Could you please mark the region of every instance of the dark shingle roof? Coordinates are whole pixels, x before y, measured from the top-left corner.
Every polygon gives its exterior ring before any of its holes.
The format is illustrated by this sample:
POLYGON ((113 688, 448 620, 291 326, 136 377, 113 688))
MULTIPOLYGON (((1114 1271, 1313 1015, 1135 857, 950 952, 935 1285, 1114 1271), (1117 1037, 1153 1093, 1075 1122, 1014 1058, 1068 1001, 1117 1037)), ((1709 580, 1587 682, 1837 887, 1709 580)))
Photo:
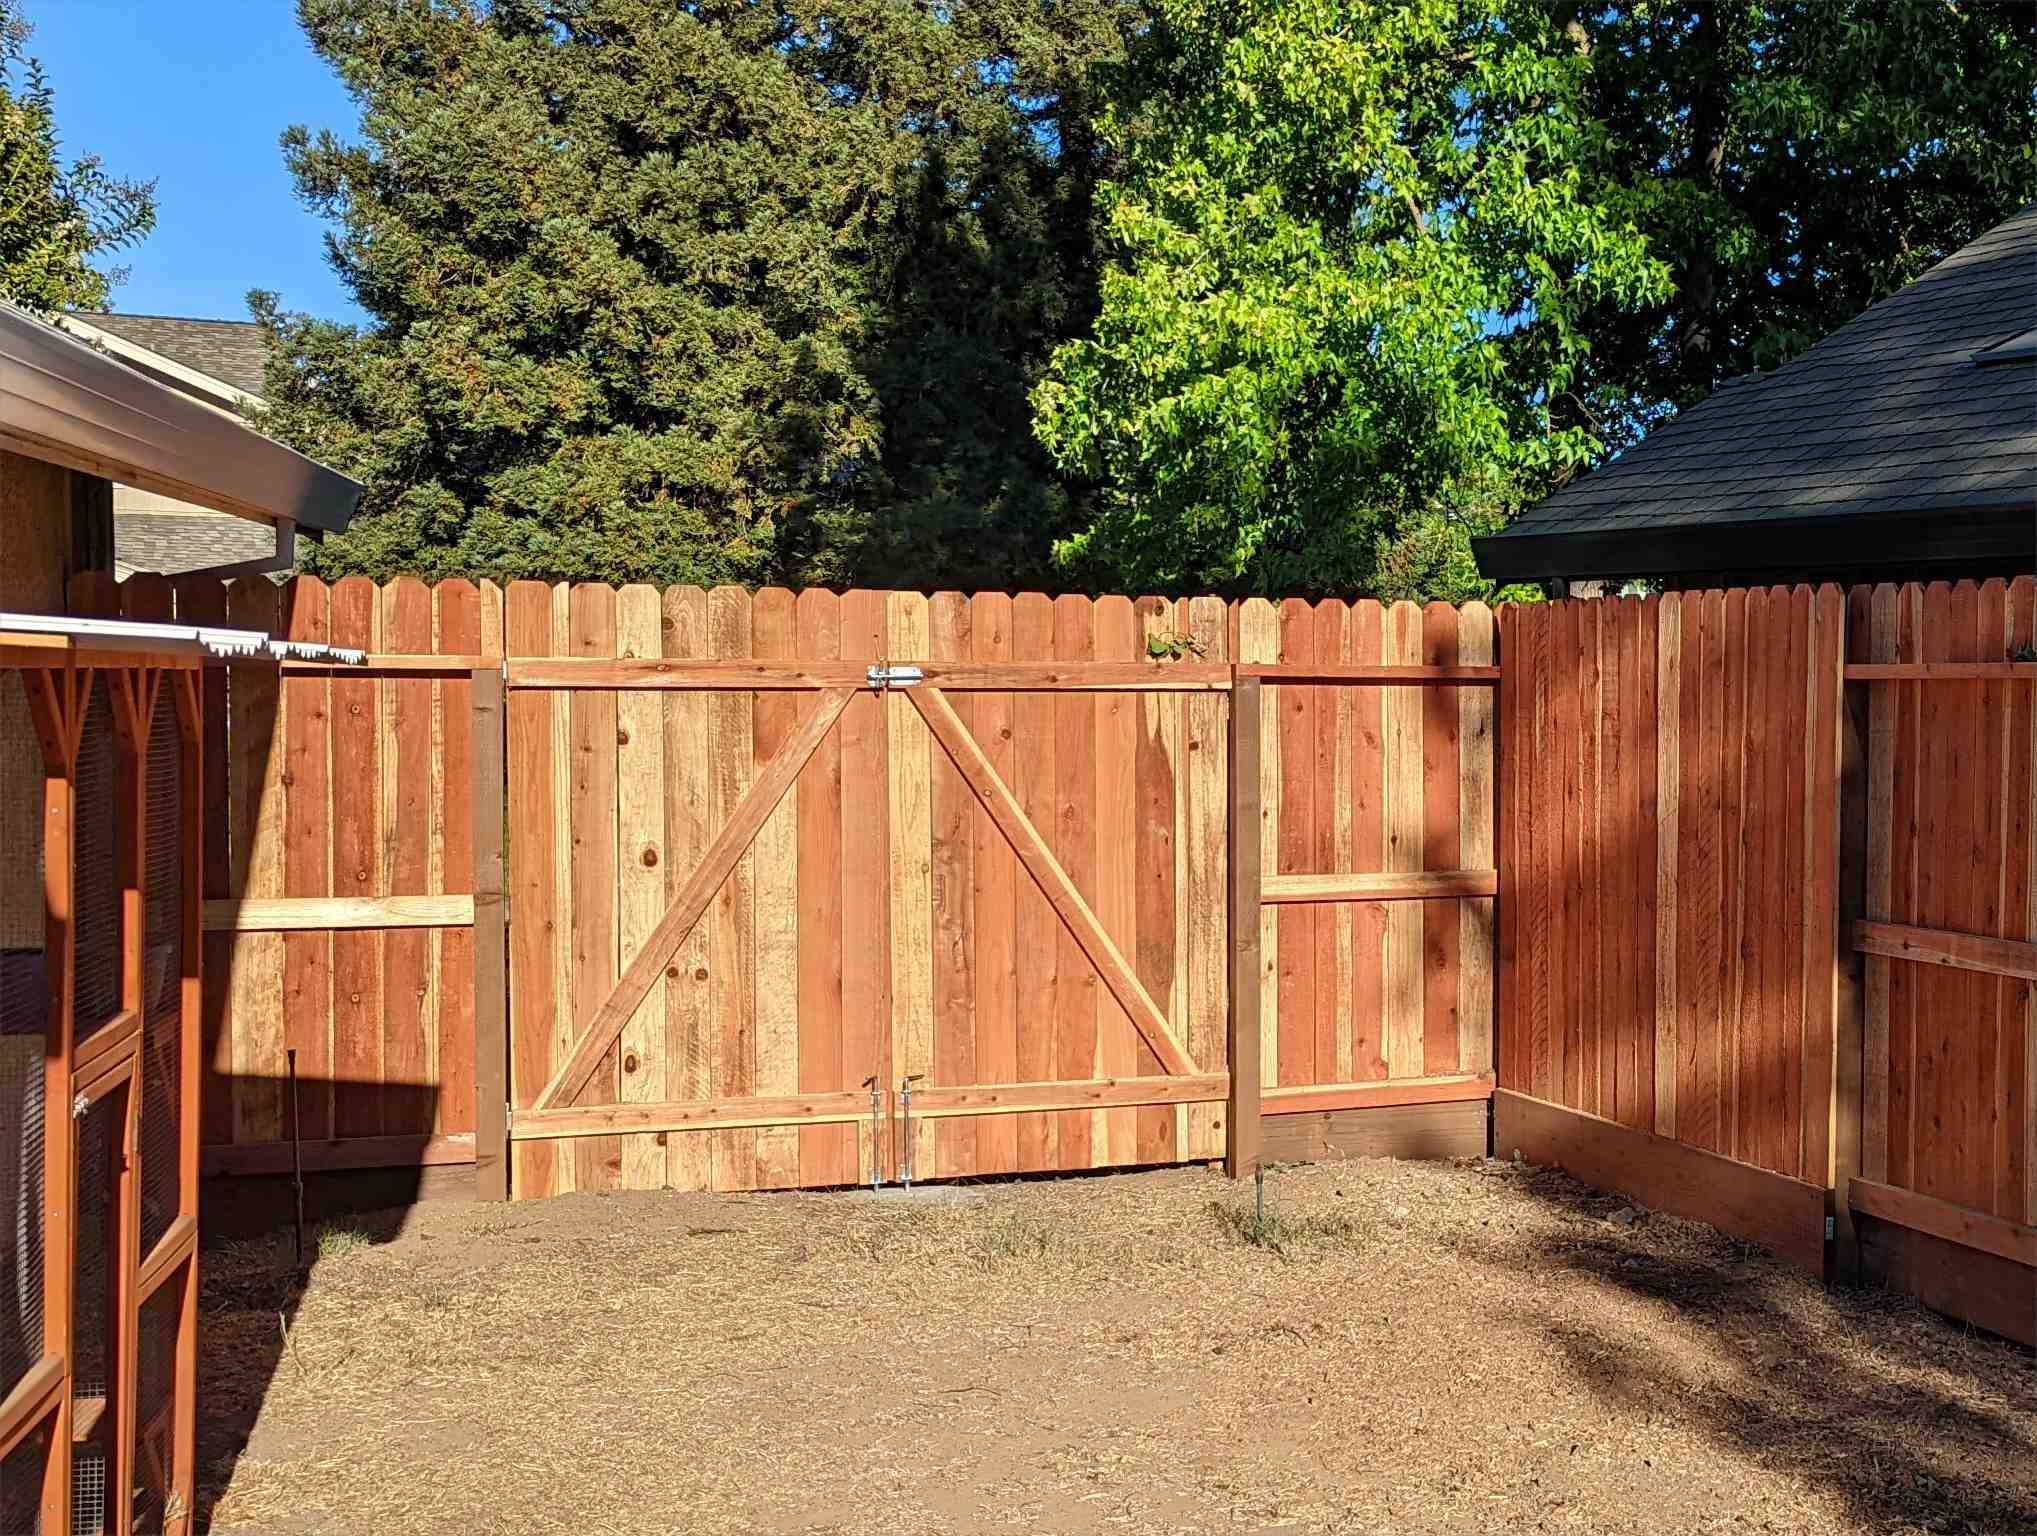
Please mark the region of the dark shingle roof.
POLYGON ((220 381, 239 391, 258 397, 262 396, 265 353, 258 327, 251 322, 199 319, 119 313, 81 313, 77 318, 220 381))
MULTIPOLYGON (((1975 354, 2037 324, 2037 204, 2032 204, 1775 372, 1729 383, 1609 463, 1529 509, 1504 533, 1480 542, 1501 564, 1509 540, 1578 534, 1628 534, 1876 515, 2037 509, 2037 368, 2026 361, 1979 366, 1975 354)), ((1748 565, 1760 564, 1758 528, 1749 528, 1748 565)))
POLYGON ((225 513, 195 508, 184 511, 124 511, 115 514, 115 571, 123 577, 135 571, 157 572, 168 575, 270 557, 276 552, 277 534, 273 526, 225 513))

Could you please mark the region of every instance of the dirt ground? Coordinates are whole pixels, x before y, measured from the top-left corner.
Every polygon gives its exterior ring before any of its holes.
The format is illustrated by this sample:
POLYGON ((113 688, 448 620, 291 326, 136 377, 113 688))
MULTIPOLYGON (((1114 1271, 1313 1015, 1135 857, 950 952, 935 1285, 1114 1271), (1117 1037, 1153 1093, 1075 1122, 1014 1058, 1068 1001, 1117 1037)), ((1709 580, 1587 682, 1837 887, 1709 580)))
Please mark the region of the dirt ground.
POLYGON ((2037 1364, 2029 1353, 1961 1330, 1883 1292, 1832 1294, 1712 1230, 1638 1212, 1551 1173, 1494 1162, 1415 1164, 1378 1160, 1272 1171, 1264 1229, 1250 1215, 1251 1191, 1202 1168, 886 1195, 579 1195, 516 1207, 430 1203, 355 1237, 333 1228, 302 1295, 289 1283, 287 1240, 206 1254, 201 1491, 215 1530, 290 1533, 1050 1533, 1996 1532, 2037 1531, 2037 1364))

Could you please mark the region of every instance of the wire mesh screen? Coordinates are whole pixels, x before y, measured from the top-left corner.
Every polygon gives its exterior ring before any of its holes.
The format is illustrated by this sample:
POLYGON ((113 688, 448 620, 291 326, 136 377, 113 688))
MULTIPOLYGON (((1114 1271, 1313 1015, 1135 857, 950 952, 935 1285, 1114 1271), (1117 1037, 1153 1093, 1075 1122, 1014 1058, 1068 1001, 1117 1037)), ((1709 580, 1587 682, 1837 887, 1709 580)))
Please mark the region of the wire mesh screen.
POLYGON ((74 1335, 73 1390, 76 1397, 107 1396, 109 1263, 118 1246, 108 1228, 117 1204, 115 1162, 125 1110, 126 1089, 116 1089, 95 1102, 77 1126, 77 1220, 73 1302, 74 1335))
POLYGON ((175 1378, 175 1359, 181 1313, 183 1287, 173 1279, 159 1288, 140 1310, 138 1336, 137 1420, 139 1435, 136 1464, 136 1529, 143 1532, 160 1531, 168 1487, 169 1453, 175 1378))
POLYGON ((0 1536, 40 1536, 40 1494, 50 1449, 50 1430, 46 1427, 33 1431, 0 1462, 0 1536))
POLYGON ((75 785, 75 993, 75 1037, 81 1041, 112 1019, 121 1007, 121 890, 115 852, 117 844, 116 751, 109 687, 104 676, 95 675, 82 739, 75 785))
POLYGON ((103 1448, 86 1444, 74 1447, 72 1486, 73 1491, 72 1536, 105 1536, 107 1504, 107 1470, 103 1448))
POLYGON ((44 1047, 48 1012, 41 821, 43 764, 21 673, 0 670, 0 1203, 0 1396, 4 1396, 43 1354, 44 1047))
POLYGON ((156 703, 149 742, 146 778, 145 946, 143 959, 144 1007, 142 1050, 143 1095, 141 1105, 141 1236, 144 1255, 153 1248, 178 1214, 180 1185, 182 860, 181 738, 172 687, 167 681, 156 703))

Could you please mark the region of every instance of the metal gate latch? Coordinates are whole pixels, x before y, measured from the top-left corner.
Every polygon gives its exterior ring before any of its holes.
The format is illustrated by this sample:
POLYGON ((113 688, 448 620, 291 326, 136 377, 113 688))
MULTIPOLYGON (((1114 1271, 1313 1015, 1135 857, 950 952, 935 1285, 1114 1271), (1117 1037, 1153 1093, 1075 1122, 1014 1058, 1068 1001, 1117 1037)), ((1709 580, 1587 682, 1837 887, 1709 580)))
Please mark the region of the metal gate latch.
POLYGON ((866 680, 870 687, 881 692, 889 688, 911 687, 924 681, 921 667, 906 665, 895 666, 885 665, 872 665, 867 669, 866 680))

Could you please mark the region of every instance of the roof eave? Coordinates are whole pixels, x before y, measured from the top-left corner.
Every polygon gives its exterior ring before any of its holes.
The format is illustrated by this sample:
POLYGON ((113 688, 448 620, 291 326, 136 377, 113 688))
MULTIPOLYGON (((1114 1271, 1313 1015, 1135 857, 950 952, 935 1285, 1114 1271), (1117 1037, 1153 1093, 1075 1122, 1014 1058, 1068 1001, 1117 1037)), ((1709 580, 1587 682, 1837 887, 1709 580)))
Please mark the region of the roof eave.
POLYGON ((1471 541, 1481 575, 1499 582, 1673 577, 1686 581, 1708 573, 1846 571, 1885 566, 1893 574, 1927 575, 1935 567, 2026 561, 2037 566, 2037 506, 2026 500, 2017 504, 1864 515, 1826 514, 1809 518, 1652 525, 1626 529, 1537 533, 1516 529, 1471 541))
POLYGON ((287 521, 320 533, 344 531, 359 503, 361 485, 255 431, 222 411, 136 370, 12 306, 0 302, 0 446, 201 506, 262 521, 287 521))

